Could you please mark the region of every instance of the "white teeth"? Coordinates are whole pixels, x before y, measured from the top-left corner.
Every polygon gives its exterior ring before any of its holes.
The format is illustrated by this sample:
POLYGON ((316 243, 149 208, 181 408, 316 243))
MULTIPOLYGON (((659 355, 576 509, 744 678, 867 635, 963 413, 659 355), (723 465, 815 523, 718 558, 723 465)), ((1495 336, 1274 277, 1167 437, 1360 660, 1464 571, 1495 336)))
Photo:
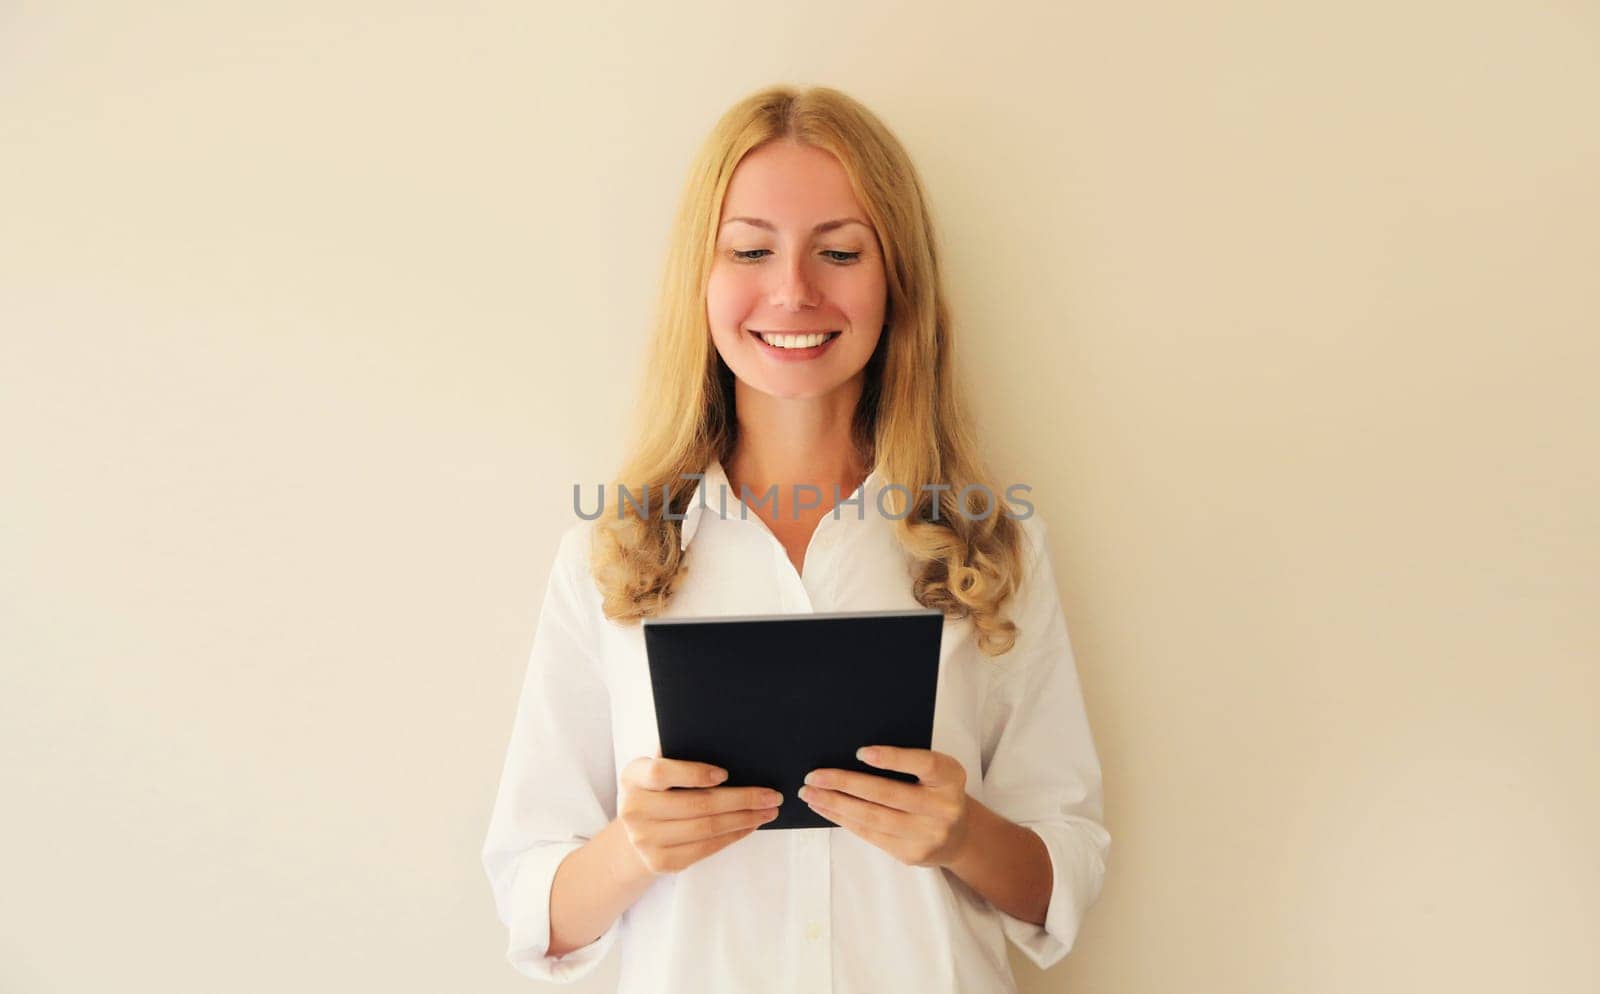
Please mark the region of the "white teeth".
POLYGON ((834 334, 833 332, 805 335, 767 334, 758 332, 759 337, 768 344, 780 348, 796 349, 813 347, 822 343, 834 334))

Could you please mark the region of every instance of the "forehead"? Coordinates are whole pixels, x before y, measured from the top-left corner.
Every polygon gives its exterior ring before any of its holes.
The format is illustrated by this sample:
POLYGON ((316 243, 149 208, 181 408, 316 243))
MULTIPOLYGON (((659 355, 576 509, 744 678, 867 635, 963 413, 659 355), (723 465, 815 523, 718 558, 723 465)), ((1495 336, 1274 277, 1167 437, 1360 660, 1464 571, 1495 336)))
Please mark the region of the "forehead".
POLYGON ((775 142, 751 151, 738 164, 730 181, 722 211, 722 217, 741 215, 764 218, 782 226, 791 225, 808 227, 818 221, 847 216, 866 218, 842 165, 830 152, 816 147, 784 142, 775 142))

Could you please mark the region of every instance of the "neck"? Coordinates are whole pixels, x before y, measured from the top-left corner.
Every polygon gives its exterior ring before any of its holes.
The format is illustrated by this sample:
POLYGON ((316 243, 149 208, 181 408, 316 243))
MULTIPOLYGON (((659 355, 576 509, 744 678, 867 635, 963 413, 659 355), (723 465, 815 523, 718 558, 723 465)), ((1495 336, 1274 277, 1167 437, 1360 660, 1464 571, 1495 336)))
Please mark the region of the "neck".
MULTIPOLYGON (((777 515, 786 520, 832 508, 836 486, 841 499, 856 490, 869 470, 855 449, 851 428, 864 381, 859 376, 826 395, 803 398, 774 397, 746 387, 742 381, 735 383, 735 396, 738 440, 725 466, 733 497, 738 498, 746 487, 756 498, 777 486, 777 515), (805 484, 815 486, 820 493, 819 507, 796 513, 792 506, 795 486, 805 484)), ((802 491, 801 498, 809 502, 813 496, 802 491)))

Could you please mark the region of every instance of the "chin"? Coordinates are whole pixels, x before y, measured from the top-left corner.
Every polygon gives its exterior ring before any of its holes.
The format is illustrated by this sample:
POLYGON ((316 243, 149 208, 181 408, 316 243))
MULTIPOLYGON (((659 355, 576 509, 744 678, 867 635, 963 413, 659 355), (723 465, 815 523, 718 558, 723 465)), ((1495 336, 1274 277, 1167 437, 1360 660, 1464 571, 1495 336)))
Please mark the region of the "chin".
POLYGON ((777 399, 792 400, 807 399, 827 394, 827 389, 811 388, 783 388, 757 387, 757 391, 777 399))

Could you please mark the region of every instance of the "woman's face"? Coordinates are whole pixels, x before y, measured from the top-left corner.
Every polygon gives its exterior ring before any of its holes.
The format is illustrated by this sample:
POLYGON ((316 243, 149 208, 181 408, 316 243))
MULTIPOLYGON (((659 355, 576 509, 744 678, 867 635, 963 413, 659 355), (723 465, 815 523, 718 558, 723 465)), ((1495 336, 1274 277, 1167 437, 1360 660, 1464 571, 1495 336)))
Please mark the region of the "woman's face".
POLYGON ((885 269, 877 238, 837 158, 823 149, 780 141, 752 150, 742 159, 731 178, 719 220, 716 254, 707 286, 707 316, 715 347, 737 378, 746 385, 774 397, 803 398, 824 395, 862 373, 882 334, 887 298, 885 269), (806 347, 812 339, 763 340, 757 333, 828 334, 827 341, 806 347))

